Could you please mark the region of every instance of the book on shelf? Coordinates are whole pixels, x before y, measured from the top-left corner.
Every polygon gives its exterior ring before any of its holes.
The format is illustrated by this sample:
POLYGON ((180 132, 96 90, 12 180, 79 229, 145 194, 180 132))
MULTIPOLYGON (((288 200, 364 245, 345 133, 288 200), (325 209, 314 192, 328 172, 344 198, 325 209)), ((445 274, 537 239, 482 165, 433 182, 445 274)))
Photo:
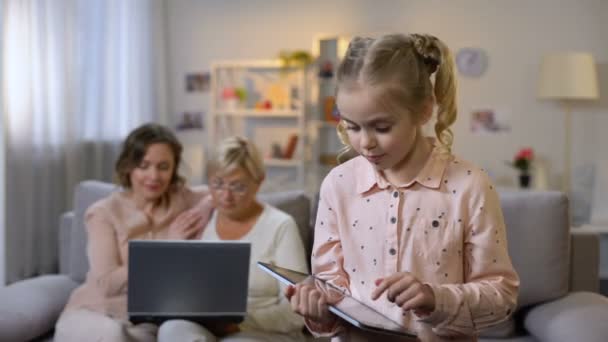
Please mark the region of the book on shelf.
POLYGON ((298 135, 296 134, 291 134, 289 137, 287 144, 283 152, 283 158, 286 159, 292 159, 297 146, 298 139, 298 135))
POLYGON ((336 105, 335 97, 333 96, 327 96, 324 100, 324 118, 326 122, 330 122, 335 123, 339 122, 340 119, 339 112, 336 105))

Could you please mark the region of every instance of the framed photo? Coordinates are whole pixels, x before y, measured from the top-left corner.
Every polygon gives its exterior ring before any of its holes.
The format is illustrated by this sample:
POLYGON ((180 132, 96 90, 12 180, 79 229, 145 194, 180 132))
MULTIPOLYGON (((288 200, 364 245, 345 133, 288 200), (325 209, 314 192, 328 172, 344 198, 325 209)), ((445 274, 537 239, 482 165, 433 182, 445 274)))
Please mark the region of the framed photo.
POLYGON ((509 117, 505 111, 500 111, 489 108, 476 108, 471 111, 471 124, 470 128, 472 133, 479 134, 496 134, 508 132, 510 131, 509 117))
POLYGON ((204 72, 202 73, 190 73, 186 74, 185 79, 185 88, 187 92, 209 92, 210 88, 210 72, 204 72))
POLYGON ((203 130, 204 128, 205 112, 201 111, 186 111, 179 113, 177 123, 175 127, 177 131, 192 130, 203 130))

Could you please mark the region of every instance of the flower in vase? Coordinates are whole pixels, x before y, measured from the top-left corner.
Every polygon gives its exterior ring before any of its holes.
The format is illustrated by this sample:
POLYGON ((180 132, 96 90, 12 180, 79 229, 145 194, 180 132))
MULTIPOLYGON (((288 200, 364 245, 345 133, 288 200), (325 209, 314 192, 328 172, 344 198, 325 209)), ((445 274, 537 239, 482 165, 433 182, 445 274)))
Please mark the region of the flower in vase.
POLYGON ((523 148, 515 155, 514 160, 512 165, 522 173, 525 174, 529 173, 531 166, 531 164, 534 158, 534 151, 530 148, 523 148))

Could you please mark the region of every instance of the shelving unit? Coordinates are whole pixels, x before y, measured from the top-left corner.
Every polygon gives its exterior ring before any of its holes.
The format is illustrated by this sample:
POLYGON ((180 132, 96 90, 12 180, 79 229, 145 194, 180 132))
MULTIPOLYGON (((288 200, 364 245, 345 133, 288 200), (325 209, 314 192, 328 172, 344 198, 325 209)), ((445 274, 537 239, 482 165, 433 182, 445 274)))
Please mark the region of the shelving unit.
POLYGON ((303 67, 294 67, 284 68, 280 60, 248 60, 244 61, 219 61, 212 64, 211 73, 211 102, 209 120, 209 146, 230 135, 242 135, 254 142, 264 155, 267 176, 261 190, 265 192, 290 189, 301 189, 310 190, 310 185, 306 176, 311 170, 312 152, 309 125, 310 98, 309 94, 310 84, 309 68, 303 67), (273 144, 277 144, 284 151, 292 134, 298 135, 294 156, 288 159, 273 155, 273 144))
POLYGON ((311 135, 314 136, 312 149, 314 157, 314 167, 316 171, 310 176, 314 179, 310 181, 318 190, 322 181, 327 174, 336 164, 336 159, 337 155, 343 146, 338 137, 336 132, 337 126, 337 122, 328 120, 328 113, 326 113, 326 102, 328 97, 334 97, 337 84, 337 80, 336 76, 337 68, 347 48, 350 39, 344 36, 328 35, 319 35, 314 39, 312 48, 313 54, 317 59, 317 64, 314 77, 312 96, 312 102, 314 105, 314 118, 311 124, 313 127, 311 135))

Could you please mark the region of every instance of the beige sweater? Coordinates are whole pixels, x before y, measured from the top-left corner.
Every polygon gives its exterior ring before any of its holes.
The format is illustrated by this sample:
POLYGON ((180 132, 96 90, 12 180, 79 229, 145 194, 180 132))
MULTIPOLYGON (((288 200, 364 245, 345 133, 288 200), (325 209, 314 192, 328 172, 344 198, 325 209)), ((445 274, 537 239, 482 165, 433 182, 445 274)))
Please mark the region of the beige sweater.
POLYGON ((128 241, 135 239, 161 240, 167 238, 169 226, 180 213, 195 206, 199 206, 206 215, 202 227, 206 225, 212 209, 211 197, 207 190, 193 191, 184 187, 172 193, 166 206, 157 210, 152 217, 136 207, 134 202, 123 192, 116 192, 92 205, 85 214, 85 223, 88 234, 87 251, 90 267, 85 282, 73 292, 65 309, 86 309, 106 314, 111 317, 121 319, 127 319, 127 289, 128 241))

